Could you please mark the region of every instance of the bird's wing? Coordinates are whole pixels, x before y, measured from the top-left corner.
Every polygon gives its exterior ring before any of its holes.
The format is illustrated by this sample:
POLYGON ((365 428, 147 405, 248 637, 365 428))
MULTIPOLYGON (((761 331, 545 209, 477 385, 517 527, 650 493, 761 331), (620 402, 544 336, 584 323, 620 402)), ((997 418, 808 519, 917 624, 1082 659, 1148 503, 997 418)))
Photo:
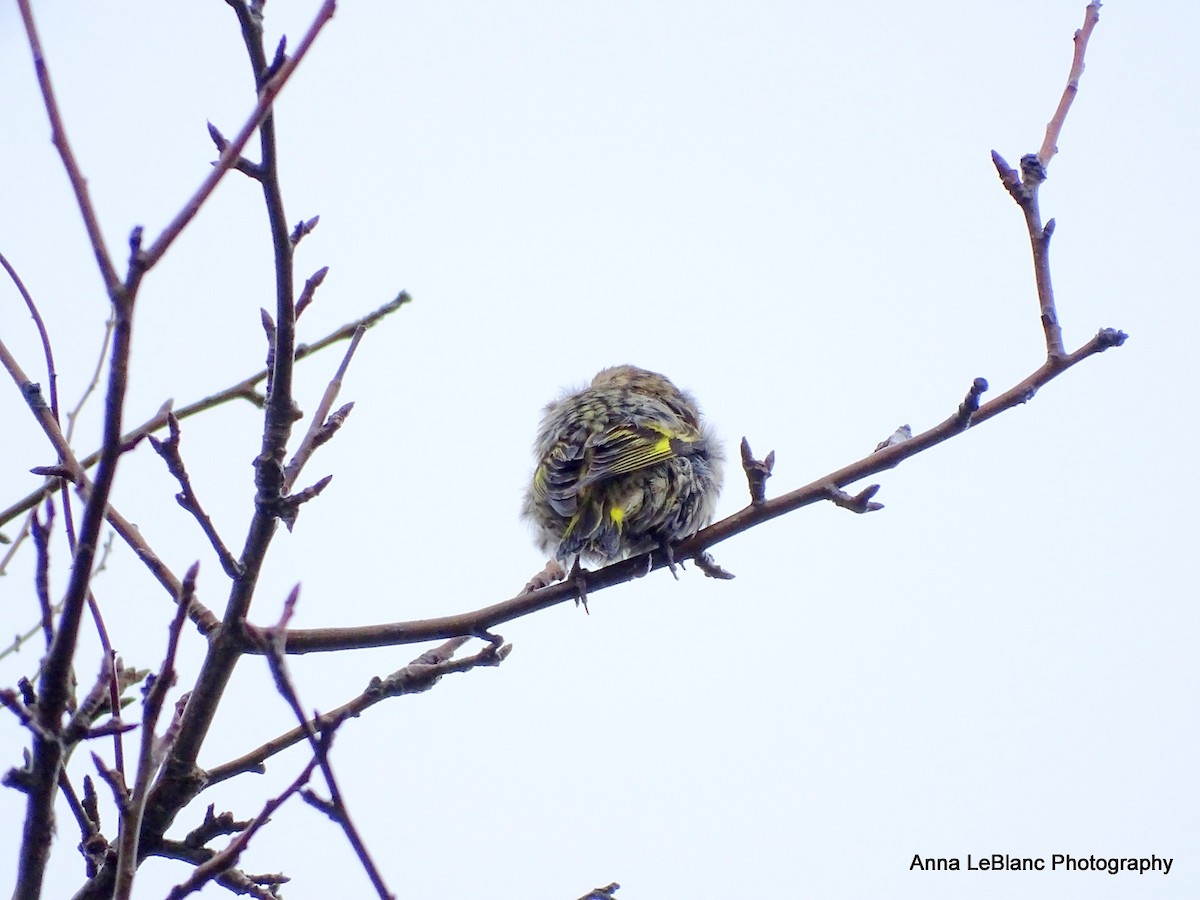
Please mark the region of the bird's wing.
POLYGON ((576 484, 576 491, 616 476, 628 474, 689 453, 689 447, 699 436, 686 429, 669 428, 658 424, 637 424, 625 422, 598 434, 591 443, 589 461, 576 484))

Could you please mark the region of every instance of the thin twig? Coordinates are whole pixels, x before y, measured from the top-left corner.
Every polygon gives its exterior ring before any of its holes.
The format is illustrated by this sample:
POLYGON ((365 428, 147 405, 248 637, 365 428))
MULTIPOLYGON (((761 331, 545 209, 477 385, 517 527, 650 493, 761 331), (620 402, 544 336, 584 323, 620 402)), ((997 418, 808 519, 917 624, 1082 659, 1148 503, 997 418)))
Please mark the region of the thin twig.
POLYGON ((1084 25, 1074 34, 1074 53, 1067 83, 1057 108, 1047 127, 1043 143, 1036 156, 1043 167, 1048 166, 1051 159, 1058 151, 1057 143, 1063 127, 1067 113, 1078 91, 1079 82, 1084 69, 1084 58, 1088 42, 1095 27, 1099 20, 1099 11, 1102 5, 1099 0, 1095 0, 1086 7, 1084 25))
MULTIPOLYGON (((180 594, 180 582, 150 547, 136 527, 109 504, 105 513, 108 521, 173 598, 180 594)), ((88 500, 93 496, 94 486, 70 448, 56 421, 45 404, 30 400, 30 408, 80 493, 88 500)), ((19 364, 0 339, 0 365, 4 366, 18 385, 29 385, 28 379, 19 364)), ((188 613, 205 635, 213 630, 217 623, 215 615, 195 601, 188 613)), ((123 441, 118 446, 125 446, 123 441)))
POLYGON ((243 126, 227 146, 197 190, 154 242, 142 254, 144 268, 148 270, 153 267, 199 210, 223 177, 236 163, 249 140, 271 113, 276 98, 312 45, 319 32, 332 17, 336 6, 335 0, 324 0, 312 23, 295 50, 259 89, 259 98, 255 108, 243 126))
MULTIPOLYGON (((93 490, 85 506, 78 542, 72 547, 74 560, 53 640, 43 662, 39 688, 38 722, 46 734, 34 736, 24 830, 19 855, 15 900, 33 900, 41 894, 53 829, 53 794, 60 777, 64 748, 58 738, 70 689, 69 682, 83 609, 90 596, 89 586, 99 536, 122 449, 119 439, 124 405, 131 340, 131 324, 138 274, 131 270, 130 278, 122 283, 109 256, 84 178, 68 141, 28 0, 18 1, 37 78, 51 126, 53 144, 57 148, 73 190, 103 280, 114 311, 115 322, 103 427, 101 456, 93 490)), ((38 419, 57 430, 57 410, 45 409, 38 419)), ((70 534, 74 531, 69 515, 64 517, 70 534)))
POLYGON ((1100 2, 1093 2, 1086 8, 1084 27, 1076 32, 1074 39, 1074 54, 1067 85, 1047 129, 1043 145, 1037 154, 1028 154, 1022 157, 1019 175, 997 152, 992 151, 992 159, 1004 186, 1021 209, 1024 216, 1033 254, 1035 278, 1048 361, 1055 362, 1066 356, 1053 290, 1048 250, 1056 223, 1051 218, 1043 227, 1039 206, 1039 188, 1047 178, 1046 168, 1050 159, 1057 151, 1057 140, 1072 102, 1078 91, 1079 80, 1084 67, 1084 58, 1089 38, 1099 18, 1100 2))
MULTIPOLYGON (((269 370, 263 369, 229 387, 175 410, 174 414, 179 421, 220 406, 234 399, 247 399, 261 408, 265 399, 253 389, 268 377, 269 370)), ((297 346, 295 357, 297 361, 307 358, 335 343, 352 338, 359 327, 370 328, 412 299, 407 292, 401 292, 397 297, 370 313, 355 321, 347 323, 317 341, 297 346)), ((0 513, 0 527, 19 515, 32 509, 51 493, 59 489, 61 481, 55 478, 0 513)), ((126 445, 132 444, 149 434, 166 428, 168 415, 173 409, 169 400, 151 419, 124 435, 121 442, 126 445)), ((98 450, 79 460, 80 466, 85 469, 92 467, 100 458, 98 450)))
POLYGON ((151 445, 167 465, 168 469, 181 486, 181 492, 176 495, 177 502, 194 517, 217 554, 223 569, 230 578, 236 578, 240 572, 239 565, 216 530, 215 524, 204 510, 195 492, 179 451, 180 433, 178 420, 168 413, 169 437, 163 441, 149 435, 151 445))
POLYGON ((158 673, 147 691, 143 710, 137 774, 126 807, 122 809, 113 900, 129 900, 137 867, 141 819, 151 782, 161 763, 164 748, 158 744, 156 733, 157 722, 166 698, 167 691, 174 685, 176 678, 174 664, 185 615, 195 591, 199 563, 194 563, 185 574, 174 617, 169 628, 166 651, 158 673))
POLYGON ((1054 219, 1042 225, 1037 191, 1045 176, 1045 170, 1032 153, 1021 159, 1021 175, 1017 174, 997 152, 992 151, 992 159, 1005 187, 1021 209, 1025 219, 1033 254, 1035 279, 1048 360, 1061 359, 1065 353, 1062 333, 1058 318, 1052 284, 1049 256, 1049 243, 1054 230, 1054 219))
POLYGON ((323 282, 329 271, 329 266, 323 266, 307 279, 296 304, 296 317, 299 318, 314 299, 316 290, 323 282))
POLYGON ((88 190, 87 181, 83 175, 70 147, 59 110, 30 6, 29 0, 18 0, 18 4, 25 27, 37 78, 51 127, 53 143, 60 155, 77 202, 84 225, 109 296, 116 296, 121 290, 121 281, 109 255, 88 190))
POLYGON ((314 756, 298 776, 282 793, 266 802, 258 816, 222 850, 212 855, 207 861, 196 867, 189 878, 168 893, 167 900, 181 900, 235 865, 253 835, 270 820, 273 813, 290 797, 295 794, 308 782, 318 762, 314 756))
MULTIPOLYGON (((36 734, 41 733, 41 728, 32 710, 24 703, 20 699, 12 689, 4 688, 0 690, 0 704, 9 709, 23 726, 29 729, 36 734)), ((12 771, 8 775, 9 779, 14 777, 12 771)), ((16 786, 11 784, 8 786, 16 786)))
MULTIPOLYGON (((274 252, 276 289, 275 326, 261 449, 255 460, 255 508, 238 561, 241 574, 235 579, 222 615, 224 626, 211 633, 207 655, 194 684, 191 699, 180 722, 178 737, 147 804, 142 837, 152 843, 159 841, 177 812, 199 790, 197 758, 222 699, 236 661, 242 655, 241 628, 246 619, 262 567, 281 513, 286 512, 283 461, 296 412, 292 394, 292 370, 296 358, 293 255, 279 182, 274 113, 268 101, 305 53, 334 10, 333 0, 324 2, 292 59, 284 56, 282 41, 274 60, 268 64, 263 48, 261 22, 251 8, 239 0, 227 0, 237 15, 261 99, 259 181, 262 187, 274 252)), ((244 130, 222 155, 227 165, 239 155, 249 133, 244 130)))
MULTIPOLYGON (((82 410, 87 401, 99 383, 111 338, 114 323, 114 319, 110 316, 105 323, 104 334, 100 351, 92 376, 80 397, 74 408, 67 413, 67 428, 64 435, 69 443, 72 439, 75 425, 82 410)), ((98 452, 94 455, 98 458, 98 452)))
MULTIPOLYGON (((132 334, 133 292, 118 284, 111 297, 116 320, 106 396, 101 459, 94 484, 84 510, 79 536, 54 640, 44 660, 39 686, 38 721, 48 733, 57 734, 69 693, 69 676, 75 653, 83 610, 86 605, 97 545, 122 449, 120 438, 132 334)), ((15 900, 33 900, 40 896, 53 830, 53 797, 64 750, 58 741, 35 737, 30 790, 27 795, 26 819, 20 854, 15 900)), ((44 418, 56 432, 58 426, 47 408, 44 418)))
MULTIPOLYGON (((109 522, 173 597, 178 596, 180 583, 150 547, 141 532, 110 506, 108 512, 109 522)), ((351 338, 363 328, 370 328, 411 301, 410 295, 402 291, 392 300, 357 320, 347 323, 316 341, 297 346, 296 360, 304 359, 338 342, 351 338)), ((211 409, 236 398, 257 399, 253 388, 267 377, 268 371, 264 369, 223 390, 180 408, 175 414, 177 419, 183 419, 211 409)), ((33 508, 65 482, 56 477, 0 514, 0 525, 33 508)), ((170 409, 169 401, 152 419, 122 437, 122 444, 130 445, 151 433, 167 426, 170 409)), ((210 633, 217 624, 216 617, 197 600, 193 600, 190 616, 204 634, 210 633)), ((70 456, 62 462, 76 473, 85 497, 91 486, 81 472, 99 460, 98 450, 78 462, 70 456)), ((16 362, 0 340, 0 357, 18 386, 30 383, 16 362)), ((0 564, 0 572, 16 551, 21 539, 28 533, 29 521, 27 517, 21 531, 0 564)), ((0 658, 19 649, 21 642, 31 636, 41 626, 35 625, 0 653, 0 658)), ((47 432, 59 453, 70 445, 65 436, 56 437, 47 432)), ((44 429, 50 423, 42 421, 44 429)))
POLYGON ((763 460, 756 460, 747 439, 743 437, 740 446, 740 454, 752 504, 764 502, 766 481, 772 474, 775 458, 774 451, 770 451, 763 460))
MULTIPOLYGON (((32 520, 32 511, 22 522, 21 527, 13 538, 0 534, 0 545, 8 541, 8 548, 0 559, 0 576, 6 575, 8 567, 26 538, 29 537, 32 520)), ((26 637, 36 632, 38 626, 35 625, 26 637)), ((1 660, 8 651, 2 651, 0 655, 1 660)))
MULTIPOLYGON (((290 879, 282 874, 260 875, 251 875, 235 868, 226 868, 210 880, 238 896, 248 896, 257 900, 278 900, 279 893, 271 888, 287 883, 290 879)), ((193 866, 198 866, 211 860, 218 852, 203 846, 192 845, 186 841, 163 840, 154 851, 154 856, 185 862, 193 866)), ((227 834, 237 833, 253 824, 251 820, 239 823, 237 828, 227 834)))
POLYGON ((39 310, 33 298, 15 269, 4 255, 0 252, 0 264, 8 274, 25 303, 35 324, 41 342, 46 363, 50 397, 50 406, 57 419, 59 412, 57 390, 57 375, 50 338, 39 310))
POLYGON ((336 723, 359 715, 372 706, 388 698, 428 691, 447 674, 469 671, 477 666, 496 666, 505 659, 511 650, 511 645, 491 641, 477 653, 456 659, 455 652, 468 641, 468 637, 457 637, 423 653, 403 668, 382 679, 374 678, 365 690, 355 698, 333 710, 308 721, 305 727, 294 728, 236 759, 208 770, 207 786, 211 786, 245 772, 264 772, 266 761, 283 750, 305 740, 310 731, 322 732, 336 723))
POLYGON ((382 876, 355 825, 341 793, 329 759, 329 752, 334 732, 342 720, 335 721, 318 733, 311 727, 289 675, 281 638, 293 615, 298 598, 298 588, 294 588, 286 599, 279 623, 273 628, 260 632, 260 644, 263 648, 277 689, 297 718, 312 748, 330 793, 330 800, 322 805, 323 810, 341 827, 381 900, 390 900, 393 896, 384 883, 382 876))
POLYGON ((48 650, 54 637, 53 618, 54 613, 49 591, 49 540, 52 528, 54 506, 47 501, 45 523, 34 513, 31 529, 37 560, 35 574, 35 592, 38 598, 41 615, 41 625, 48 650))
POLYGON ((344 407, 344 413, 335 419, 327 419, 342 386, 345 375, 351 360, 366 330, 359 328, 354 334, 340 364, 327 386, 321 400, 312 416, 309 428, 285 471, 284 489, 288 490, 293 486, 298 475, 317 447, 329 440, 343 422, 350 409, 344 407))

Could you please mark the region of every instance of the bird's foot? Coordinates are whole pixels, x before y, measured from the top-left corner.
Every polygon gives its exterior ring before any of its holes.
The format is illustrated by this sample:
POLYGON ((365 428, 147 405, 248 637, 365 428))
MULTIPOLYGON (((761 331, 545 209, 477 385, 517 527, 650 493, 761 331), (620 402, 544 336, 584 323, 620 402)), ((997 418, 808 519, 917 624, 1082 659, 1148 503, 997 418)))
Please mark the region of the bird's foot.
POLYGON ((582 605, 586 614, 591 615, 588 606, 588 599, 586 579, 586 571, 581 566, 579 557, 577 555, 568 577, 575 586, 577 592, 576 601, 577 606, 582 605))
POLYGON ((546 587, 564 579, 567 574, 558 560, 550 559, 542 570, 530 578, 523 588, 521 593, 528 593, 546 587))

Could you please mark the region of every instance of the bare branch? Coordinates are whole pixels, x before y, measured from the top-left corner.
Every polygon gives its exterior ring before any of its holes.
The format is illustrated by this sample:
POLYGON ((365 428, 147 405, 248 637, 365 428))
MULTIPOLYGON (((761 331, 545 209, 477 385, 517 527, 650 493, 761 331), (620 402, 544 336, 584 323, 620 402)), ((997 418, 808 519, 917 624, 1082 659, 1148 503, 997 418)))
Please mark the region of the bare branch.
MULTIPOLYGON (((280 794, 266 803, 259 814, 245 829, 235 836, 223 850, 213 854, 204 862, 197 867, 186 881, 175 887, 167 894, 167 900, 179 900, 193 893, 235 866, 241 854, 254 834, 269 821, 272 814, 289 798, 308 782, 318 762, 314 756, 291 784, 280 794)), ((272 896, 264 891, 263 896, 272 896)))
MULTIPOLYGON (((387 900, 392 896, 353 821, 340 790, 329 759, 329 751, 335 730, 342 720, 338 719, 318 734, 308 720, 289 675, 281 639, 292 616, 298 599, 298 588, 294 588, 286 599, 279 623, 275 627, 259 632, 259 641, 265 652, 277 689, 292 710, 313 749, 314 754, 330 792, 330 800, 316 804, 341 827, 380 898, 387 900)), ((309 790, 301 791, 303 799, 313 804, 318 800, 309 790)))
POLYGON ((309 429, 285 470, 284 489, 290 489, 299 473, 316 448, 331 438, 349 413, 350 407, 343 407, 337 416, 327 420, 329 412, 341 389, 346 371, 366 330, 359 328, 354 334, 338 368, 328 384, 320 402, 313 414, 309 429))
POLYGON ((260 86, 258 103, 248 119, 232 140, 227 143, 219 159, 192 197, 186 202, 180 212, 141 256, 143 271, 153 267, 199 210, 228 170, 236 166, 244 148, 253 134, 270 115, 275 99, 311 47, 318 33, 332 17, 336 6, 335 0, 324 0, 308 30, 302 38, 294 55, 286 60, 270 78, 260 86))
POLYGON ((167 647, 159 671, 147 687, 141 725, 142 729, 137 772, 134 785, 125 808, 121 810, 120 829, 113 896, 114 900, 129 900, 139 860, 139 843, 142 815, 151 783, 161 763, 165 747, 158 743, 156 735, 157 722, 169 689, 174 685, 176 678, 174 663, 185 616, 195 592, 199 564, 194 562, 185 575, 175 614, 168 631, 167 647))
POLYGON ((35 324, 43 349, 46 362, 50 396, 50 405, 55 417, 59 415, 57 391, 57 374, 50 339, 40 312, 33 298, 15 269, 4 255, 0 252, 0 264, 8 274, 25 303, 35 324))
POLYGON ((310 730, 319 733, 346 719, 355 717, 386 698, 429 691, 444 675, 471 670, 477 666, 498 666, 511 651, 511 646, 493 639, 476 654, 456 659, 455 654, 470 638, 457 637, 423 653, 403 668, 382 679, 376 677, 360 695, 332 711, 307 722, 307 728, 294 728, 245 755, 207 771, 207 785, 211 786, 245 772, 263 772, 265 761, 285 749, 305 739, 310 730))
POLYGON ((1084 25, 1074 34, 1074 53, 1067 83, 1054 115, 1048 124, 1043 143, 1037 154, 1037 158, 1043 167, 1048 165, 1051 159, 1058 151, 1057 143, 1068 111, 1078 91, 1079 82, 1085 67, 1084 58, 1089 39, 1099 19, 1099 11, 1102 4, 1098 0, 1094 0, 1086 7, 1084 25))
MULTIPOLYGON (((293 248, 297 246, 303 238, 312 232, 319 225, 320 216, 314 216, 312 218, 298 222, 288 237, 293 248)), ((300 311, 298 308, 297 314, 298 316, 300 311)))
POLYGON ((770 451, 764 459, 760 461, 754 458, 753 453, 747 439, 743 437, 740 444, 740 452, 743 468, 746 475, 752 504, 762 503, 765 498, 765 486, 767 479, 771 476, 775 459, 774 451, 770 451))
MULTIPOLYGON (((114 297, 115 326, 104 417, 102 451, 95 482, 86 503, 72 567, 54 639, 43 664, 39 690, 38 721, 48 733, 57 734, 68 695, 68 684, 83 608, 86 603, 98 539, 121 452, 120 431, 127 380, 127 369, 131 347, 132 297, 121 288, 114 297)), ((57 741, 34 737, 32 787, 27 796, 26 824, 21 847, 16 899, 39 897, 53 829, 53 795, 62 762, 62 745, 57 741)), ((41 418, 44 427, 57 432, 57 425, 48 409, 41 418)))
MULTIPOLYGON (((179 596, 180 582, 149 546, 138 529, 109 504, 103 512, 108 521, 173 597, 179 596)), ((95 489, 70 447, 47 406, 43 403, 31 402, 30 407, 43 431, 58 454, 63 466, 84 497, 90 502, 95 489)), ((194 602, 188 613, 203 633, 207 634, 215 628, 217 620, 213 614, 198 602, 194 602)), ((1 340, 0 342, 0 364, 4 365, 16 383, 25 386, 30 385, 22 369, 1 340)), ((126 443, 117 437, 116 443, 119 450, 126 443)), ((94 546, 87 548, 94 557, 94 546)), ((27 396, 37 393, 26 389, 27 396)))
POLYGON ((1072 102, 1078 90, 1078 83, 1084 67, 1084 56, 1089 38, 1099 18, 1100 3, 1095 0, 1086 8, 1084 28, 1076 32, 1074 55, 1067 85, 1057 109, 1048 126, 1043 145, 1037 154, 1028 154, 1021 158, 1021 174, 1013 170, 997 152, 992 151, 992 158, 1003 184, 1023 212, 1033 252, 1035 277, 1048 360, 1059 360, 1066 355, 1053 292, 1049 260, 1049 243, 1054 230, 1054 219, 1042 225, 1038 199, 1039 187, 1047 178, 1046 169, 1050 159, 1057 151, 1057 140, 1072 102))
MULTIPOLYGON (((0 534, 0 544, 9 544, 8 548, 0 559, 0 576, 7 574, 8 567, 26 538, 30 535, 30 530, 32 522, 32 514, 25 517, 15 537, 10 538, 6 535, 0 534)), ((19 636, 14 640, 18 650, 22 640, 26 639, 36 633, 36 625, 23 636, 19 636)), ((11 650, 0 651, 0 659, 4 658, 11 650)))
POLYGON ((218 816, 214 816, 214 804, 208 805, 203 822, 189 833, 184 840, 185 845, 198 848, 203 846, 216 837, 238 833, 250 825, 250 820, 234 820, 232 813, 224 812, 218 816))
MULTIPOLYGON (((105 713, 115 718, 120 714, 122 693, 127 689, 141 682, 149 673, 145 670, 127 668, 106 653, 95 681, 85 698, 80 702, 63 729, 60 737, 68 757, 78 742, 96 734, 95 724, 105 713)), ((117 765, 118 771, 123 770, 123 762, 117 765)))
POLYGON ((304 311, 311 303, 315 295, 315 291, 323 282, 329 271, 329 267, 326 266, 319 269, 311 276, 307 279, 296 304, 296 315, 297 319, 301 316, 304 311))
MULTIPOLYGON (((945 421, 908 440, 888 446, 779 497, 753 504, 674 545, 675 559, 691 558, 723 541, 770 520, 831 497, 831 488, 841 488, 895 467, 914 456, 1031 399, 1041 387, 1077 363, 1108 348, 1121 346, 1127 335, 1114 329, 1103 329, 1093 339, 1073 353, 1056 360, 1049 359, 1023 381, 973 412, 965 426, 961 416, 965 402, 945 421)), ((462 614, 427 619, 357 627, 289 630, 285 646, 288 653, 326 652, 354 647, 392 646, 462 636, 477 636, 499 625, 578 597, 578 586, 570 581, 520 593, 511 599, 462 614)), ((589 595, 669 565, 664 553, 650 553, 624 560, 585 575, 589 595)), ((977 392, 982 380, 975 381, 967 399, 977 392)))
MULTIPOLYGON (((261 171, 258 166, 243 157, 239 156, 236 161, 231 164, 231 168, 236 170, 255 180, 261 180, 261 171)), ((223 154, 229 145, 228 141, 210 121, 207 126, 210 137, 213 141, 219 154, 223 154)))
MULTIPOLYGON (((281 514, 290 509, 285 503, 283 460, 296 411, 292 395, 292 373, 295 360, 295 314, 293 284, 293 248, 289 239, 278 173, 274 115, 270 107, 271 98, 307 51, 319 30, 334 13, 334 0, 326 0, 292 58, 284 57, 282 42, 270 67, 266 64, 260 24, 255 21, 255 9, 233 0, 229 3, 238 18, 260 96, 259 130, 261 182, 274 249, 276 285, 275 327, 270 332, 272 354, 261 449, 255 460, 255 509, 239 559, 240 574, 234 581, 222 618, 224 625, 211 634, 209 649, 179 725, 178 738, 149 799, 143 823, 143 838, 152 844, 160 840, 174 816, 200 789, 203 777, 195 763, 238 657, 244 652, 241 629, 248 613, 263 562, 281 514)), ((250 134, 246 129, 222 153, 222 160, 239 154, 250 134)), ((248 840, 248 832, 238 836, 248 840)))
MULTIPOLYGON (((180 421, 219 406, 233 399, 245 399, 262 408, 265 399, 253 389, 268 377, 269 369, 263 369, 231 386, 174 411, 175 416, 180 421)), ((359 327, 369 328, 412 300, 406 292, 401 292, 397 297, 358 320, 345 324, 316 342, 298 345, 296 351, 296 360, 305 359, 335 343, 352 338, 359 327)), ((56 478, 0 513, 0 527, 17 516, 32 509, 48 495, 59 489, 60 484, 56 478)), ((123 443, 127 445, 143 436, 167 427, 167 416, 171 411, 171 401, 167 401, 154 417, 123 436, 123 443)), ((90 468, 100 459, 97 451, 78 461, 82 469, 90 468)), ((17 380, 18 385, 27 384, 27 380, 17 380)))
POLYGON ((214 523, 202 507, 192 485, 179 451, 180 433, 178 420, 168 412, 169 438, 164 441, 149 435, 150 443, 167 465, 168 469, 180 484, 182 491, 175 497, 180 506, 192 514, 217 554, 223 569, 230 578, 236 578, 240 572, 240 566, 217 532, 214 523))
POLYGON ((1049 258, 1049 244, 1053 229, 1053 220, 1042 227, 1038 198, 1038 188, 1045 177, 1045 171, 1032 153, 1021 158, 1022 172, 1019 177, 998 153, 992 151, 992 157, 1003 184, 1020 207, 1024 215, 1033 251, 1035 277, 1048 358, 1059 359, 1065 354, 1062 334, 1058 319, 1051 280, 1049 258))
POLYGON ((9 688, 0 689, 0 704, 10 710, 25 727, 36 733, 42 733, 33 711, 18 698, 17 694, 9 688))
MULTIPOLYGON (((280 874, 251 875, 235 868, 227 868, 210 879, 235 895, 252 897, 256 900, 278 900, 279 894, 274 888, 291 880, 287 876, 280 874)), ((158 857, 189 863, 193 866, 198 866, 207 862, 215 857, 217 852, 206 847, 190 846, 185 842, 163 840, 152 854, 158 857)), ((241 828, 249 827, 252 821, 241 824, 241 828)), ((83 899, 77 895, 77 900, 83 899)))
POLYGON ((91 202, 86 179, 83 175, 71 149, 61 117, 30 6, 29 0, 17 0, 24 24, 37 78, 52 130, 52 142, 58 151, 75 195, 78 207, 106 288, 110 297, 115 297, 122 292, 122 284, 106 248, 96 214, 91 202))
POLYGON ((49 540, 52 527, 54 507, 48 500, 46 507, 46 521, 43 525, 35 510, 32 519, 31 532, 36 550, 37 562, 35 577, 35 591, 37 595, 41 612, 41 623, 47 649, 51 646, 54 634, 53 621, 53 605, 50 599, 49 588, 49 540))

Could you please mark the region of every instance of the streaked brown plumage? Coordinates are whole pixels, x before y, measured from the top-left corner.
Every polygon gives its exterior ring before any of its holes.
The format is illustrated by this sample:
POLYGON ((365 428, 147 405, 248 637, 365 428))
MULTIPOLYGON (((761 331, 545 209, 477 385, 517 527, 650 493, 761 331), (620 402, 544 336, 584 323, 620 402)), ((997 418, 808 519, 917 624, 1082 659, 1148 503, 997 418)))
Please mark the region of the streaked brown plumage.
POLYGON ((534 524, 539 548, 568 566, 578 557, 587 564, 606 564, 689 536, 711 522, 722 481, 723 451, 703 419, 694 398, 661 375, 626 364, 600 371, 587 388, 569 393, 547 406, 534 447, 536 464, 523 506, 523 515, 534 524))

